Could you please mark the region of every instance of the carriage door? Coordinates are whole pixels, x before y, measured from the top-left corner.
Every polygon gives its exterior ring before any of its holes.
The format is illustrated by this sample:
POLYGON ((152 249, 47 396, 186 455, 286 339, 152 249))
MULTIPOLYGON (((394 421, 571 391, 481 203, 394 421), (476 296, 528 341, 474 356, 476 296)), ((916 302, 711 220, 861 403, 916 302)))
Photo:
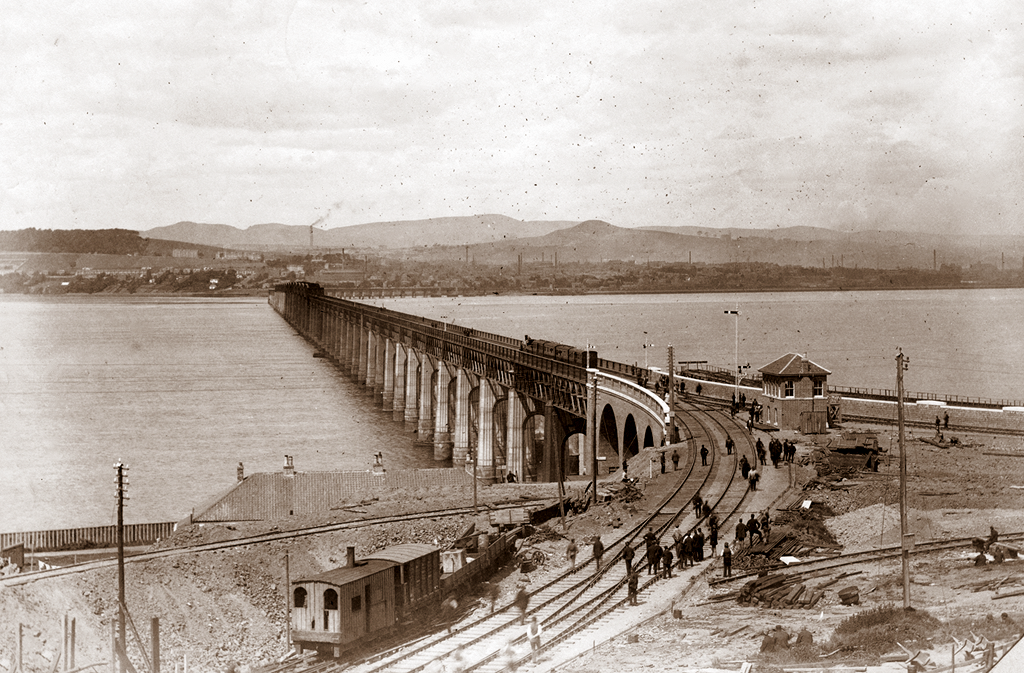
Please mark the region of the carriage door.
POLYGON ((325 631, 339 632, 338 593, 333 589, 328 589, 324 592, 323 613, 323 627, 325 631))

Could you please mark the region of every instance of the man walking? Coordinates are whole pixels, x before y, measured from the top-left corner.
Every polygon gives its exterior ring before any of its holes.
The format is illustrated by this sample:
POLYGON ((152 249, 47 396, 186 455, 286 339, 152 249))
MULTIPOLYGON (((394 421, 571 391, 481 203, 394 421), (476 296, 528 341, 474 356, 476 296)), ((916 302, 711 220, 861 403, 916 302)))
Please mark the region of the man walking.
POLYGON ((723 577, 731 577, 731 572, 732 552, 727 542, 725 542, 723 550, 723 577))
POLYGON ((707 466, 707 457, 709 452, 705 445, 702 444, 700 451, 701 458, 702 462, 702 466, 707 466))
POLYGON ((600 535, 596 535, 593 544, 593 555, 595 562, 595 573, 599 572, 604 552, 604 546, 601 540, 600 535))

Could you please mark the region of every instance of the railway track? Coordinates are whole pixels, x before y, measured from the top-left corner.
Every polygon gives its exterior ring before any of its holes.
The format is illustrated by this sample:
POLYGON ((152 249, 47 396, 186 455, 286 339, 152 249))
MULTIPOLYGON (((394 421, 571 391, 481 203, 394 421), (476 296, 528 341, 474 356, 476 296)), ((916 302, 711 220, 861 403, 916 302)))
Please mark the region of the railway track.
MULTIPOLYGON (((713 410, 709 412, 685 403, 677 420, 686 432, 686 466, 678 484, 651 514, 606 547, 605 563, 595 571, 593 556, 534 591, 525 618, 536 617, 543 627, 545 653, 563 647, 571 651, 586 649, 580 643, 589 643, 595 633, 614 621, 626 602, 626 571, 621 552, 627 545, 634 546, 649 527, 662 540, 676 524, 693 530, 702 520, 693 515, 689 507, 694 495, 700 491, 723 519, 728 519, 742 504, 748 487, 734 478, 737 460, 742 453, 753 454, 752 443, 740 425, 713 410), (732 455, 724 454, 724 439, 731 435, 737 442, 737 451, 732 455), (709 465, 699 464, 700 444, 709 445, 709 465)), ((487 616, 454 627, 450 632, 435 634, 409 647, 397 648, 371 660, 363 660, 346 669, 355 673, 411 673, 429 670, 441 660, 459 658, 461 670, 494 673, 525 663, 521 645, 525 639, 518 611, 509 603, 487 616), (509 656, 509 644, 520 646, 509 656)), ((658 579, 652 576, 639 589, 644 591, 658 579)), ((640 571, 641 551, 633 568, 640 571)))
MULTIPOLYGON (((412 521, 449 516, 473 514, 473 507, 456 508, 361 519, 292 530, 268 533, 225 541, 159 550, 134 554, 125 558, 126 564, 197 553, 217 551, 249 545, 288 540, 325 533, 363 528, 375 525, 412 521)), ((113 558, 84 562, 64 567, 0 577, 0 586, 14 586, 50 578, 64 576, 100 568, 115 566, 117 561, 113 558)), ((544 498, 491 505, 490 510, 517 509, 532 505, 549 504, 552 498, 544 498)))
MULTIPOLYGON (((901 547, 891 546, 809 560, 797 564, 777 566, 769 570, 791 577, 809 577, 816 574, 828 572, 840 567, 901 557, 901 547)), ((914 548, 910 551, 911 555, 927 554, 941 551, 971 547, 975 537, 963 537, 915 544, 914 548)), ((712 580, 708 583, 715 586, 747 578, 755 577, 767 568, 762 568, 755 572, 737 574, 732 577, 712 580)), ((1009 541, 1024 542, 1024 532, 1000 534, 999 542, 1009 541)))

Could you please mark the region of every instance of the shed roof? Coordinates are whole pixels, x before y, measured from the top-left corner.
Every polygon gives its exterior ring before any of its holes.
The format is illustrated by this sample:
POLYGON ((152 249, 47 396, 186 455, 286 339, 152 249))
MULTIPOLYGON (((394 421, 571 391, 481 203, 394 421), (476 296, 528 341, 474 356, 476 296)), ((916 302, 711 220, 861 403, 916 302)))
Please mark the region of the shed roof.
POLYGON ((409 543, 392 546, 372 553, 363 558, 367 560, 379 560, 392 561, 399 564, 408 562, 440 551, 437 547, 431 545, 419 543, 409 543))
POLYGON ((393 561, 373 559, 358 561, 356 565, 337 568, 315 575, 299 579, 293 580, 292 584, 298 584, 310 582, 317 582, 335 585, 339 587, 375 574, 398 564, 393 561))
POLYGON ((831 372, 827 370, 799 354, 790 353, 762 367, 758 371, 764 374, 779 376, 796 376, 819 375, 829 375, 831 372))

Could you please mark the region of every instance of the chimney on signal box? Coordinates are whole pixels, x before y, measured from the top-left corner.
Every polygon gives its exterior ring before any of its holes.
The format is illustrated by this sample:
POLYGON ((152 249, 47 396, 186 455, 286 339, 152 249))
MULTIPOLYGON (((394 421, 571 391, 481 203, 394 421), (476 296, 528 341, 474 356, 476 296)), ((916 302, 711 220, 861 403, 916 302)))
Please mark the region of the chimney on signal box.
POLYGON ((348 546, 346 549, 346 566, 352 568, 350 567, 355 567, 356 563, 355 548, 354 546, 348 546))

